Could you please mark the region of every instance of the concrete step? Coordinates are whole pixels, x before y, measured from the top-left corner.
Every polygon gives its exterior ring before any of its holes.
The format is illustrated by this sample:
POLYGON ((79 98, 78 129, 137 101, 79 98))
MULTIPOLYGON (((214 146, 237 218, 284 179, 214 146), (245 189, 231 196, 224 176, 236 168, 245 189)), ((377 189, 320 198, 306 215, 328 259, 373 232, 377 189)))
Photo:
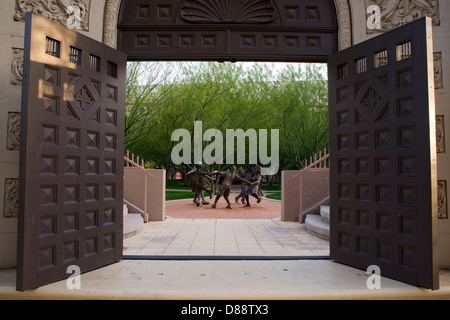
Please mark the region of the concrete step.
POLYGON ((324 220, 329 223, 330 219, 330 206, 328 205, 322 205, 320 208, 320 215, 322 218, 324 220))
POLYGON ((144 221, 141 215, 141 214, 128 213, 124 218, 123 238, 125 239, 133 236, 137 234, 142 231, 144 223, 144 221))
POLYGON ((330 237, 330 227, 329 223, 324 220, 320 215, 308 215, 306 218, 305 222, 305 226, 308 233, 319 238, 329 241, 330 237))
MULTIPOLYGON (((304 220, 306 216, 311 215, 316 215, 320 214, 320 209, 322 205, 329 205, 329 196, 327 196, 316 204, 309 208, 303 211, 303 218, 304 220)), ((300 221, 300 214, 299 216, 299 220, 302 224, 304 221, 300 221)))
MULTIPOLYGON (((124 218, 128 213, 135 214, 141 214, 142 217, 145 217, 144 211, 132 203, 124 199, 124 218)), ((147 222, 149 218, 149 215, 147 212, 147 222)))

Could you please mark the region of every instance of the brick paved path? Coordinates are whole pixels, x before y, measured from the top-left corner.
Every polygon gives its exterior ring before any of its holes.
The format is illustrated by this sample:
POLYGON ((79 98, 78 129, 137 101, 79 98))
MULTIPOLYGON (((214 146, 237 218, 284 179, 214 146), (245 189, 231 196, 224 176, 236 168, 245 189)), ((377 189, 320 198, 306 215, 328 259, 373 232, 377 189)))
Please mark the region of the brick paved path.
POLYGON ((232 203, 232 209, 226 209, 226 201, 222 198, 218 201, 216 210, 210 208, 215 199, 206 199, 211 203, 208 205, 201 205, 198 207, 193 203, 192 199, 168 201, 166 203, 166 215, 173 218, 210 219, 270 219, 281 216, 281 201, 277 201, 264 199, 258 204, 256 203, 256 199, 251 198, 250 201, 251 207, 245 207, 239 200, 239 203, 235 203, 235 196, 238 194, 230 194, 230 200, 232 203))

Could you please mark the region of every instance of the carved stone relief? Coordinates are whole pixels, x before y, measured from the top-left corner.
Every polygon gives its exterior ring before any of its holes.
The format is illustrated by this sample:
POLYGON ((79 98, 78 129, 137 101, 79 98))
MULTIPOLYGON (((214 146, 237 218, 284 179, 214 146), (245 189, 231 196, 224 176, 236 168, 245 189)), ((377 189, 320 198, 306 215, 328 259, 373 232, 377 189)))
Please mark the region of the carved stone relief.
POLYGON ((11 83, 14 85, 21 85, 23 80, 23 58, 24 50, 20 48, 13 48, 13 53, 11 67, 11 83))
POLYGON ((3 218, 17 218, 18 214, 18 205, 19 183, 19 179, 9 178, 5 180, 4 199, 3 218))
POLYGON ((24 21, 26 13, 30 11, 41 15, 53 21, 56 21, 63 25, 65 25, 72 29, 77 29, 87 31, 89 30, 89 17, 91 0, 16 0, 16 11, 14 16, 14 20, 19 21, 24 21))
POLYGON ((380 20, 381 28, 366 29, 368 34, 373 33, 384 32, 391 30, 425 16, 430 16, 433 20, 433 25, 437 26, 440 25, 439 4, 439 0, 365 0, 366 8, 371 5, 379 5, 381 12, 380 20))
POLYGON ((339 50, 343 50, 352 46, 352 34, 351 21, 352 19, 348 0, 334 0, 338 21, 339 31, 339 37, 338 42, 339 50))
POLYGON ((435 89, 443 89, 443 85, 442 66, 442 54, 441 52, 438 52, 434 53, 434 69, 435 85, 435 89))
POLYGON ((445 153, 446 148, 445 147, 445 126, 444 115, 437 115, 436 118, 436 133, 437 153, 445 153))
POLYGON ((7 137, 7 141, 6 148, 8 150, 19 150, 20 148, 20 131, 21 113, 19 112, 9 112, 8 115, 7 137))
POLYGON ((107 0, 105 7, 104 26, 103 43, 113 48, 117 48, 117 27, 118 17, 121 0, 107 0))
POLYGON ((439 219, 449 219, 448 214, 447 193, 447 181, 445 180, 439 180, 438 183, 438 215, 439 219))

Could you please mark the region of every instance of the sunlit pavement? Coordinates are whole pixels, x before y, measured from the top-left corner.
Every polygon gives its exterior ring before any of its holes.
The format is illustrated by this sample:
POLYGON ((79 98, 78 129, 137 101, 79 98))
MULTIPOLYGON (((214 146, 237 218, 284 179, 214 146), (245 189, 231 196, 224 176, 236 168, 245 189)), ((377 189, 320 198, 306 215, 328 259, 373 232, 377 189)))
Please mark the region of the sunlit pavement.
POLYGON ((311 239, 298 223, 283 223, 278 220, 209 220, 169 219, 164 222, 148 223, 140 234, 124 241, 125 260, 81 275, 79 279, 79 289, 70 289, 72 282, 62 281, 25 292, 16 292, 15 287, 15 269, 0 270, 0 299, 208 299, 391 299, 450 299, 450 271, 441 269, 440 290, 434 291, 411 286, 383 277, 379 278, 379 288, 370 289, 372 281, 366 272, 337 263, 324 256, 327 252, 327 241, 311 239), (141 260, 127 260, 126 255, 134 257, 143 255, 141 260), (231 260, 221 260, 221 256, 229 256, 231 260), (198 260, 188 258, 192 257, 204 255, 198 260), (267 260, 268 255, 274 258, 267 260))

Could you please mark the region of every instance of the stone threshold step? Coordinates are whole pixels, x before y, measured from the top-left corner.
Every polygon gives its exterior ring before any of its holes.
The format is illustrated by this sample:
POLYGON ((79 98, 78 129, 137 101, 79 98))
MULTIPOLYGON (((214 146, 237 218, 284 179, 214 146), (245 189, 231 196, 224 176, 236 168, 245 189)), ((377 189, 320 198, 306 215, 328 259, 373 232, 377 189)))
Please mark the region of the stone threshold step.
POLYGON ((330 237, 330 226, 328 222, 324 221, 320 215, 308 215, 306 218, 305 222, 305 226, 308 233, 319 238, 329 241, 330 237))

